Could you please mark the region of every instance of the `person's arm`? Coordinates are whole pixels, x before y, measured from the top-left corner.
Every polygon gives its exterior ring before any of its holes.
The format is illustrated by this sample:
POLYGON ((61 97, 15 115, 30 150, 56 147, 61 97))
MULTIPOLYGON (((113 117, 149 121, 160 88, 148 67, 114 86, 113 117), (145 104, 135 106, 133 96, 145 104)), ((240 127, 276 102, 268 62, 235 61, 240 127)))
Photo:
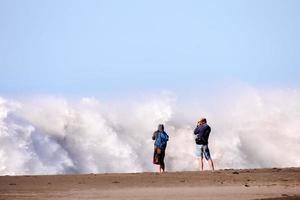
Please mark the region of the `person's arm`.
POLYGON ((199 126, 197 124, 197 126, 194 130, 194 139, 197 139, 199 132, 199 126))
POLYGON ((152 136, 152 140, 156 140, 157 135, 157 131, 155 131, 152 136))
POLYGON ((199 130, 199 126, 197 124, 197 126, 194 130, 194 135, 197 135, 199 130))
POLYGON ((211 130, 211 128, 212 127, 208 126, 206 131, 205 132, 207 141, 208 141, 211 130))
POLYGON ((166 141, 169 141, 169 137, 167 133, 165 132, 164 131, 165 135, 166 141))

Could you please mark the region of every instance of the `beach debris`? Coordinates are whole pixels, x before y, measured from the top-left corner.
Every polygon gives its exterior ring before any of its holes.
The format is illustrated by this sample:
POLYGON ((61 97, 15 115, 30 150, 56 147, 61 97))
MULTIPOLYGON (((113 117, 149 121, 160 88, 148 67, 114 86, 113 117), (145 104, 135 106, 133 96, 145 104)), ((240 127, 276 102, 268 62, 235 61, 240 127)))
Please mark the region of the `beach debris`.
POLYGON ((231 173, 233 174, 239 174, 239 172, 235 171, 233 172, 231 173))
POLYGON ((281 181, 283 181, 286 182, 290 180, 286 179, 279 179, 281 181))
POLYGON ((121 183, 118 181, 114 181, 111 183, 121 183))
POLYGON ((279 168, 272 168, 273 172, 279 172, 283 170, 279 168))

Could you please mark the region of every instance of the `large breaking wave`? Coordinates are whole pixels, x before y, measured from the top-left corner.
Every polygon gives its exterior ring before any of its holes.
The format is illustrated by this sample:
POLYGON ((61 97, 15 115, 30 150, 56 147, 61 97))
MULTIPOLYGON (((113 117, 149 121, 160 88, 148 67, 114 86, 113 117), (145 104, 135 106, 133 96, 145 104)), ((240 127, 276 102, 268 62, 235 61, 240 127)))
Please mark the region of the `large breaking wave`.
POLYGON ((300 92, 296 90, 259 90, 252 88, 248 88, 241 90, 212 96, 208 99, 178 100, 174 95, 163 94, 145 98, 129 98, 125 100, 103 101, 93 98, 82 98, 78 100, 72 100, 61 97, 29 97, 19 100, 0 97, 0 174, 54 174, 79 173, 132 172, 154 171, 152 160, 153 142, 150 137, 159 123, 164 123, 170 139, 167 149, 166 166, 168 171, 195 170, 197 166, 194 156, 194 143, 192 134, 196 120, 204 115, 213 129, 210 138, 210 150, 217 169, 224 168, 284 167, 300 166, 300 148, 299 144, 300 118, 300 92))

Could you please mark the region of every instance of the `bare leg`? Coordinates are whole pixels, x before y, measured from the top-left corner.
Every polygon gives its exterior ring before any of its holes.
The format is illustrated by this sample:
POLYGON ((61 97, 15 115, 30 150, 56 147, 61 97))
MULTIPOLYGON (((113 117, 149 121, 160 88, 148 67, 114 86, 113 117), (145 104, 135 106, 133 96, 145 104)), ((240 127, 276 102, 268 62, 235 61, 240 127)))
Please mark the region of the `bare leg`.
POLYGON ((208 162, 209 165, 211 170, 214 171, 214 165, 212 159, 209 159, 208 162))
POLYGON ((159 164, 157 170, 160 174, 161 172, 161 168, 159 164))
POLYGON ((203 171, 203 158, 199 158, 198 160, 199 164, 199 167, 200 171, 203 171))

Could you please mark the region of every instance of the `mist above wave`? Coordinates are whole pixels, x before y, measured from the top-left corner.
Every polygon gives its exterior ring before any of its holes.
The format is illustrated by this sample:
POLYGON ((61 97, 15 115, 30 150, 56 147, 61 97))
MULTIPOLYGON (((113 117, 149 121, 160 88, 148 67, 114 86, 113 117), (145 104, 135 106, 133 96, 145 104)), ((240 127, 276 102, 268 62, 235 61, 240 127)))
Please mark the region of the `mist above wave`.
POLYGON ((197 119, 202 116, 206 116, 212 128, 209 145, 216 168, 239 168, 300 166, 299 130, 300 110, 300 92, 293 90, 274 90, 264 91, 252 88, 247 88, 239 91, 232 91, 232 94, 223 94, 207 97, 205 101, 199 100, 176 100, 175 95, 165 94, 158 95, 147 98, 130 98, 126 101, 117 100, 105 102, 98 99, 85 97, 78 100, 56 97, 31 97, 20 100, 14 100, 6 98, 0 98, 0 174, 46 174, 71 173, 135 172, 153 171, 152 159, 153 143, 151 136, 159 123, 164 123, 170 139, 167 149, 166 164, 169 171, 196 170, 194 154, 193 130, 197 119))

